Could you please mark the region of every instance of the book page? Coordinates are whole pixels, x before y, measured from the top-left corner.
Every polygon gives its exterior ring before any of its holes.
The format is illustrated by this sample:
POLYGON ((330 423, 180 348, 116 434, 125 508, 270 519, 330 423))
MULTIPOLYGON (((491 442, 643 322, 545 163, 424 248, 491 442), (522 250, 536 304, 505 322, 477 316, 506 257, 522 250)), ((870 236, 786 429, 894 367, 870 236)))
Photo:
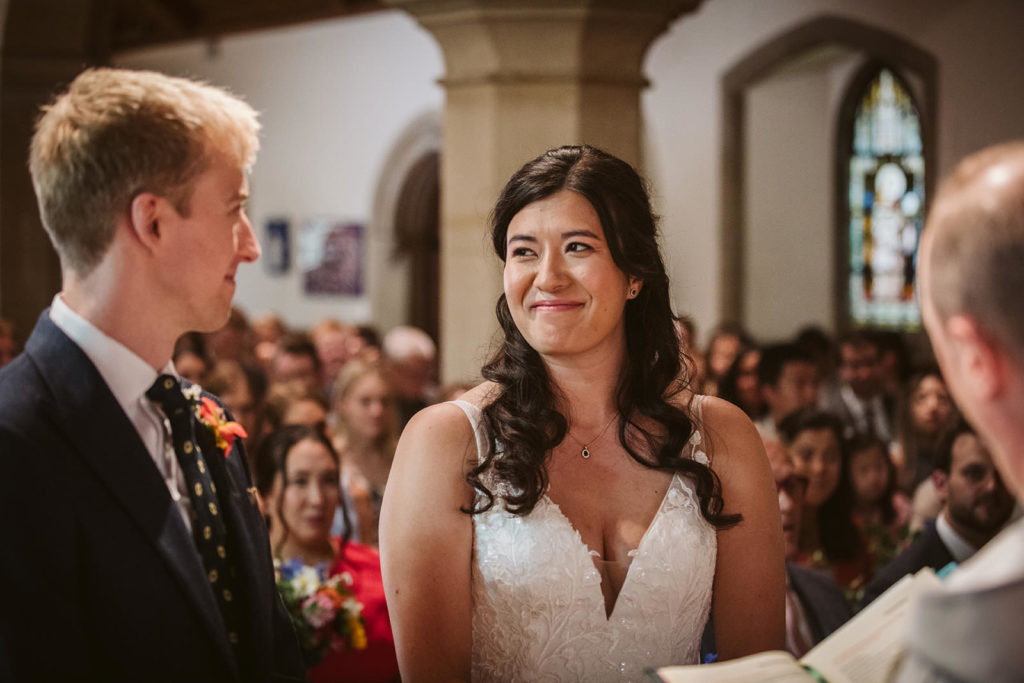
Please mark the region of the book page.
POLYGON ((850 621, 809 652, 801 661, 815 670, 830 683, 876 683, 889 680, 905 648, 906 631, 909 626, 909 610, 914 598, 921 592, 942 585, 931 569, 925 568, 914 575, 904 577, 850 621))
POLYGON ((656 670, 658 675, 664 683, 748 683, 752 682, 775 683, 808 683, 814 680, 788 652, 771 651, 715 664, 667 667, 656 670))

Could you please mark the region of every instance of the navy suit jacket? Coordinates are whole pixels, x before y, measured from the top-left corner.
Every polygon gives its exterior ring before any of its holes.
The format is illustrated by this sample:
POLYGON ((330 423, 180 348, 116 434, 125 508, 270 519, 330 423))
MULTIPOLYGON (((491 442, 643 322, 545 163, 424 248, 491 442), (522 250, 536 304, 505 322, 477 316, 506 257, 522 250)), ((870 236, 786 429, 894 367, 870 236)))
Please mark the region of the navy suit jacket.
POLYGON ((930 522, 913 543, 878 572, 865 588, 861 606, 865 606, 878 597, 904 576, 915 573, 926 566, 938 571, 954 560, 938 533, 934 522, 930 522))
POLYGON ((842 590, 831 575, 818 570, 787 562, 786 567, 790 584, 799 599, 812 634, 815 646, 849 620, 852 616, 852 610, 842 590))
MULTIPOLYGON (((852 611, 846 600, 842 590, 831 575, 818 570, 801 566, 786 560, 786 569, 788 581, 799 599, 812 634, 814 646, 819 643, 849 620, 852 616, 852 611)), ((717 653, 713 620, 710 616, 702 636, 700 652, 702 663, 710 653, 717 653)))
POLYGON ((196 433, 218 491, 229 538, 244 625, 242 647, 237 658, 233 657, 219 610, 191 536, 148 451, 90 359, 43 312, 22 354, 0 372, 0 617, 0 678, 13 676, 19 680, 145 680, 260 681, 305 679, 304 670, 295 635, 275 587, 266 525, 247 489, 252 485, 239 442, 224 457, 207 429, 197 425, 196 433))

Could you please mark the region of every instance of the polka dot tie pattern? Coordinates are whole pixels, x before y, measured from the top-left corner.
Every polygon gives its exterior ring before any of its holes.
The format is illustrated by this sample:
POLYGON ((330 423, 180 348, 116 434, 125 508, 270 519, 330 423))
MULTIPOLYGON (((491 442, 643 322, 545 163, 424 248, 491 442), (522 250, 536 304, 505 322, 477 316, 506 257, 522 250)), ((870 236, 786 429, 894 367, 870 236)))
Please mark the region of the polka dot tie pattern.
POLYGON ((192 524, 194 541, 206 571, 206 576, 224 619, 229 642, 237 648, 239 641, 239 626, 238 611, 234 602, 233 570, 227 551, 227 532, 216 491, 207 463, 196 439, 192 408, 181 390, 178 380, 170 375, 161 375, 145 394, 149 399, 160 406, 170 422, 174 452, 185 478, 193 510, 192 524))

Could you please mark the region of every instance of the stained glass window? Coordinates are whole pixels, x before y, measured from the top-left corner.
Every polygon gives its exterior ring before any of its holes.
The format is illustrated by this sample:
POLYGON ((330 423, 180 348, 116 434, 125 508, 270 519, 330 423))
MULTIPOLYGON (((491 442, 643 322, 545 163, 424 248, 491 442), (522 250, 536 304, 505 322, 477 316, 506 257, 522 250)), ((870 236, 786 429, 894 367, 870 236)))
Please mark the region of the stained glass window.
POLYGON ((855 112, 849 161, 848 214, 849 277, 847 291, 851 325, 857 327, 866 326, 911 331, 920 329, 921 323, 915 288, 915 265, 918 242, 924 219, 924 161, 919 111, 908 89, 898 76, 884 67, 866 86, 855 112))

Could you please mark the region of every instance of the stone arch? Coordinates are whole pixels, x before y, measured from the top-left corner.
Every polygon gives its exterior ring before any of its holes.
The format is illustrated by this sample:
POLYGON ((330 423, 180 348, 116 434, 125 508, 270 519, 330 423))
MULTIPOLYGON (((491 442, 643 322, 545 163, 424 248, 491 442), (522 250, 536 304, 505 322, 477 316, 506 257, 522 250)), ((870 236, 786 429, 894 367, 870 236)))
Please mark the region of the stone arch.
MULTIPOLYGON (((898 34, 851 19, 826 15, 809 20, 770 39, 736 62, 721 78, 722 134, 722 172, 720 192, 720 294, 719 307, 721 319, 744 320, 744 264, 746 236, 745 214, 746 182, 744 168, 746 112, 744 98, 746 90, 791 60, 818 48, 833 45, 863 54, 869 60, 881 61, 913 77, 920 87, 916 95, 921 106, 926 162, 930 168, 935 168, 934 147, 936 124, 938 63, 933 55, 898 34)), ((837 187, 833 203, 836 218, 842 209, 842 197, 837 187)), ((837 145, 833 145, 834 164, 839 163, 837 145)))

